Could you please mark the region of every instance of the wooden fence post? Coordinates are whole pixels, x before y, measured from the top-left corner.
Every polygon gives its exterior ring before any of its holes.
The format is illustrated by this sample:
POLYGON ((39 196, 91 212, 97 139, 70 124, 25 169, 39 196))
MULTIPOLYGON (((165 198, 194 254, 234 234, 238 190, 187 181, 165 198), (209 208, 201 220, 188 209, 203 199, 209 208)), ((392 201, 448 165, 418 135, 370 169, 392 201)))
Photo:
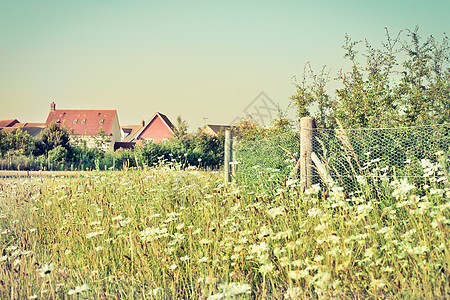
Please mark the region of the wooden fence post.
POLYGON ((310 117, 302 117, 300 124, 301 129, 300 132, 300 141, 301 145, 300 152, 300 160, 301 158, 300 167, 300 171, 302 187, 304 189, 310 188, 312 184, 313 174, 313 167, 311 155, 313 151, 313 140, 314 136, 315 122, 314 118, 310 117))
POLYGON ((232 139, 233 134, 232 130, 228 129, 227 129, 225 133, 224 158, 224 172, 225 184, 227 184, 231 182, 232 176, 232 168, 230 167, 230 163, 232 160, 232 154, 233 150, 232 139))

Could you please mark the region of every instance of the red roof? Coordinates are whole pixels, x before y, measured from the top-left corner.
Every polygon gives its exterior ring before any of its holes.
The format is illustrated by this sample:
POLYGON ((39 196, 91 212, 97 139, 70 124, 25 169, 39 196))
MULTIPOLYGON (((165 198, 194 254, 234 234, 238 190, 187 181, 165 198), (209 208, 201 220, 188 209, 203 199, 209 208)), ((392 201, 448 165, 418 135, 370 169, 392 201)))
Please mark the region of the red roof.
POLYGON ((16 119, 11 119, 9 120, 0 120, 0 127, 11 127, 20 122, 16 119))
POLYGON ((12 126, 14 127, 44 127, 47 125, 44 123, 30 123, 26 122, 28 123, 17 123, 12 126))
POLYGON ((100 128, 108 135, 111 134, 111 131, 114 119, 116 115, 116 110, 51 110, 45 124, 48 125, 53 121, 66 125, 73 134, 78 135, 96 135, 100 128))
POLYGON ((157 112, 153 116, 135 135, 134 140, 140 140, 151 139, 157 142, 166 139, 174 137, 174 127, 168 117, 161 113, 157 112))

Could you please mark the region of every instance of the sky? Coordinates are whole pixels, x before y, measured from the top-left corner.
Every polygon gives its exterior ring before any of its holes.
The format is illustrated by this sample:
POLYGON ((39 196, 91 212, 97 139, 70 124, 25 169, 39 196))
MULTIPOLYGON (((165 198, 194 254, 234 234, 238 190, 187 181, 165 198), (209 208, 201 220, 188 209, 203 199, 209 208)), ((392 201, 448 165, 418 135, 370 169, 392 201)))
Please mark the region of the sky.
POLYGON ((289 98, 295 91, 293 76, 302 77, 304 65, 309 61, 316 71, 326 64, 333 78, 346 64, 342 47, 346 33, 354 40, 367 40, 377 48, 385 38, 385 26, 393 36, 400 31, 418 26, 423 37, 430 35, 440 38, 450 31, 449 13, 450 1, 385 0, 369 1, 360 0, 276 1, 200 1, 104 0, 48 1, 0 0, 0 120, 17 119, 22 122, 45 122, 50 109, 50 103, 54 100, 57 109, 117 109, 120 125, 138 124, 143 120, 148 120, 157 112, 165 114, 175 123, 178 114, 189 123, 191 132, 206 124, 227 124, 248 113, 251 105, 261 107, 269 102, 292 114, 289 98))

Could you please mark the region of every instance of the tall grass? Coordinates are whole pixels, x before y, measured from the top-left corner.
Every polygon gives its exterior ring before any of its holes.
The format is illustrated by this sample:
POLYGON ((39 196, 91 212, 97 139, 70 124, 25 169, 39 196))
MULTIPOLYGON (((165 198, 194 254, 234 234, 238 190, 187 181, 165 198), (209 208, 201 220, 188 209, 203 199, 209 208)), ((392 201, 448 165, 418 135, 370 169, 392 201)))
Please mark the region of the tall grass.
POLYGON ((438 165, 433 165, 433 174, 427 174, 425 188, 419 190, 402 177, 384 184, 384 194, 374 194, 367 181, 360 180, 360 191, 346 196, 340 187, 334 186, 325 194, 316 185, 302 194, 296 180, 289 180, 278 186, 270 180, 270 174, 260 178, 260 187, 236 185, 224 186, 222 175, 215 172, 179 171, 161 166, 143 171, 131 169, 120 172, 96 172, 89 175, 41 180, 1 180, 1 212, 0 298, 7 298, 102 298, 189 299, 252 298, 291 299, 317 297, 360 298, 445 298, 450 296, 449 277, 449 224, 450 190, 447 177, 440 175, 438 165))

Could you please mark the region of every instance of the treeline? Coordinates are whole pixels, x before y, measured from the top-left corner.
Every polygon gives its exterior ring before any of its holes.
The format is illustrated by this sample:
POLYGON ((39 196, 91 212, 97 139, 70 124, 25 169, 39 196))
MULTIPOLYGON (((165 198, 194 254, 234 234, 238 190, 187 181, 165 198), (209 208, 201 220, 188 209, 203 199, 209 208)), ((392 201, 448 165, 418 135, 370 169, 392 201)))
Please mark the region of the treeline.
POLYGON ((141 146, 137 146, 133 149, 120 149, 116 151, 105 151, 106 136, 99 134, 96 138, 96 147, 87 147, 86 141, 75 137, 71 137, 68 130, 62 126, 52 123, 41 131, 41 138, 34 138, 20 128, 10 131, 0 131, 0 169, 5 170, 98 170, 113 169, 118 170, 124 167, 150 167, 161 164, 169 165, 179 168, 197 167, 201 168, 216 169, 221 167, 223 163, 223 152, 224 134, 213 136, 199 132, 192 134, 188 134, 166 141, 158 143, 147 141, 141 146))

